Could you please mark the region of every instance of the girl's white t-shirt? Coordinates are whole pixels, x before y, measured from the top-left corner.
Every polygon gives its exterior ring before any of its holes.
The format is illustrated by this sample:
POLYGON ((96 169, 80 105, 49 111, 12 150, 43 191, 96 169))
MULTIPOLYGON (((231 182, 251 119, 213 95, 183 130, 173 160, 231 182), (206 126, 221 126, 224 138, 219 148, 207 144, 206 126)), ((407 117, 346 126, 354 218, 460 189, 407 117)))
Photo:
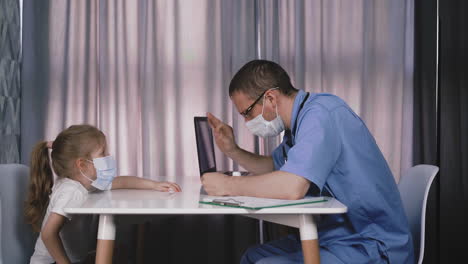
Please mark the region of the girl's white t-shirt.
MULTIPOLYGON (((69 215, 64 212, 64 208, 69 207, 80 207, 84 202, 88 195, 88 191, 80 182, 67 178, 58 178, 54 184, 45 216, 42 225, 43 228, 51 212, 64 216, 68 219, 63 226, 59 234, 67 255, 72 263, 84 261, 86 257, 93 238, 92 229, 93 222, 92 216, 86 215, 69 215)), ((30 262, 32 264, 48 264, 56 262, 49 253, 44 243, 40 234, 35 245, 35 250, 30 262)))

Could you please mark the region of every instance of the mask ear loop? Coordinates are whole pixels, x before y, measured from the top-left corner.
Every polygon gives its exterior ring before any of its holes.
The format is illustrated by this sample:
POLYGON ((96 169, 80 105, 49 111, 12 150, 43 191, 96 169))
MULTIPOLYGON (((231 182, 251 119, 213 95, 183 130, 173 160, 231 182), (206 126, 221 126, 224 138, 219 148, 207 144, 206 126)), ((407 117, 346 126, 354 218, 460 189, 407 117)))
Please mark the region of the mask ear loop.
POLYGON ((262 111, 261 115, 264 119, 263 115, 264 113, 265 100, 266 96, 266 93, 263 97, 262 107, 262 111))
MULTIPOLYGON (((82 172, 81 168, 79 168, 79 170, 82 176, 89 180, 89 181, 93 182, 95 180, 93 180, 87 176, 82 172)), ((94 162, 90 160, 86 159, 84 159, 84 160, 93 164, 94 166, 94 162)))
POLYGON ((277 118, 279 116, 278 112, 278 108, 276 103, 275 110, 276 108, 276 112, 277 118))
POLYGON ((94 180, 93 180, 84 174, 81 170, 80 168, 79 170, 82 176, 89 180, 90 182, 94 182, 94 180))

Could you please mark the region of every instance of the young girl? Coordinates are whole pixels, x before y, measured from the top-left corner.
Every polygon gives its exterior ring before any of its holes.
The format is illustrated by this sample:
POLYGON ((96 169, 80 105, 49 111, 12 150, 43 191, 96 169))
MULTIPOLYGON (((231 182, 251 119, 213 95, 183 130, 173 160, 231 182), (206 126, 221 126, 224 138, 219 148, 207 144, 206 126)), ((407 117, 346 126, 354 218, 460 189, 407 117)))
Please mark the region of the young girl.
POLYGON ((89 217, 65 214, 64 208, 80 206, 86 199, 89 191, 97 190, 122 189, 149 189, 159 191, 169 191, 180 192, 181 188, 177 184, 168 182, 157 182, 131 176, 124 176, 116 177, 116 168, 115 160, 108 154, 105 135, 95 127, 88 125, 74 125, 61 132, 53 142, 40 142, 34 147, 31 157, 30 186, 25 211, 26 218, 36 231, 40 232, 30 263, 79 263, 85 260, 88 251, 89 231, 91 223, 86 221, 89 217), (50 165, 48 148, 52 149, 51 157, 52 169, 50 165), (52 168, 58 177, 54 182, 52 168))

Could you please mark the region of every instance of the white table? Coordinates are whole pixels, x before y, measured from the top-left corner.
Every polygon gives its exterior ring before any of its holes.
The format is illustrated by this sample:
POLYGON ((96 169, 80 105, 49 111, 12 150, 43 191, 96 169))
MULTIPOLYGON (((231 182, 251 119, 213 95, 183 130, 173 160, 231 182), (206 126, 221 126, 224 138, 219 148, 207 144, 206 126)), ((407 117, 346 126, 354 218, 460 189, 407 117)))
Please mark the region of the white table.
POLYGON ((96 263, 112 263, 112 259, 116 228, 114 222, 114 215, 213 215, 241 215, 298 228, 300 232, 304 257, 304 263, 320 263, 317 229, 312 215, 321 214, 338 214, 347 212, 347 207, 335 199, 331 198, 326 202, 304 205, 262 209, 258 210, 250 210, 239 208, 224 207, 212 205, 199 204, 201 183, 198 177, 185 177, 177 182, 183 190, 181 193, 167 193, 145 190, 119 190, 91 193, 86 201, 81 207, 73 208, 65 208, 65 213, 76 214, 100 214, 99 221, 98 238, 96 257, 96 263))

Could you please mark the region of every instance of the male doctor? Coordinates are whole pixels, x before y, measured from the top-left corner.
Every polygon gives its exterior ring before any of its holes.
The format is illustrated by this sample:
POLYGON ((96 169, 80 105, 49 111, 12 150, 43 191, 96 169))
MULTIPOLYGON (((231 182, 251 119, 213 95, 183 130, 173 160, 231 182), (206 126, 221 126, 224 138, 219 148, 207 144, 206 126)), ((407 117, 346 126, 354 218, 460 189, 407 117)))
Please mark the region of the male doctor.
MULTIPOLYGON (((229 95, 240 114, 244 117, 247 128, 254 134, 261 137, 276 136, 285 131, 283 141, 273 152, 272 156, 263 156, 252 153, 240 148, 235 141, 232 128, 208 112, 209 122, 214 132, 216 144, 223 153, 254 174, 254 176, 232 177, 219 173, 205 173, 202 178, 203 186, 209 195, 221 195, 250 196, 281 199, 300 199, 306 195, 329 196, 337 199, 348 207, 348 213, 336 215, 323 215, 318 225, 321 263, 374 263, 390 263, 401 264, 414 263, 413 244, 397 186, 389 168, 373 137, 362 120, 345 102, 336 96, 328 94, 314 94, 295 89, 292 85, 288 75, 283 68, 274 62, 263 60, 254 60, 243 66, 232 79, 229 88, 229 95)), ((249 249, 242 258, 241 263, 303 263, 301 244, 297 237, 289 236, 280 240, 271 242, 249 249)))

